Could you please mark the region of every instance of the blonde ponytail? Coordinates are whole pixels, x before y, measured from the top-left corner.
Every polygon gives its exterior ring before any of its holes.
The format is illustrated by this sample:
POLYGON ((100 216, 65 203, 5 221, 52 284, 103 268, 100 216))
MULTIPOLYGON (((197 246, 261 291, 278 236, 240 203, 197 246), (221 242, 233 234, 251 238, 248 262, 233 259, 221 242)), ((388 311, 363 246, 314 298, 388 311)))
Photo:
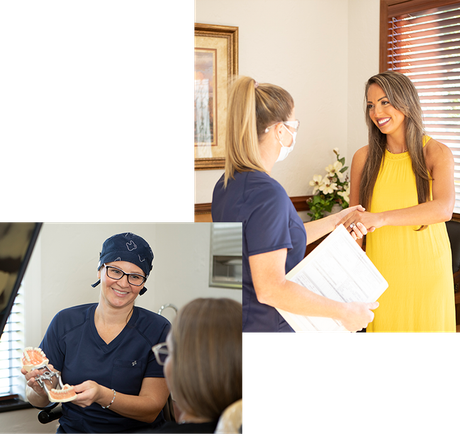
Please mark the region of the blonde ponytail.
POLYGON ((270 84, 258 84, 253 78, 243 76, 236 79, 231 86, 229 96, 227 110, 227 120, 224 187, 228 185, 228 180, 234 177, 235 172, 259 171, 266 172, 262 164, 259 147, 259 143, 265 134, 265 128, 274 123, 284 121, 292 114, 294 103, 290 94, 280 87, 270 84))

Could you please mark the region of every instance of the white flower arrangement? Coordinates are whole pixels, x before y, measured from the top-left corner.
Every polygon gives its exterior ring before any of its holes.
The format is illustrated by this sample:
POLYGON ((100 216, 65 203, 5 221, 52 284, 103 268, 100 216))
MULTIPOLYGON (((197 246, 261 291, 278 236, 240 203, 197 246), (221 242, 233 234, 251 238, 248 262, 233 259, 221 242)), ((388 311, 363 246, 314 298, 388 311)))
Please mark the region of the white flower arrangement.
POLYGON ((333 206, 337 204, 342 208, 349 207, 349 176, 344 174, 348 168, 345 164, 345 158, 340 158, 339 152, 339 148, 334 148, 333 151, 337 159, 334 163, 325 168, 327 173, 324 177, 321 175, 314 175, 309 184, 313 187, 313 197, 308 203, 310 213, 307 214, 314 220, 324 217, 326 212, 331 212, 333 206))

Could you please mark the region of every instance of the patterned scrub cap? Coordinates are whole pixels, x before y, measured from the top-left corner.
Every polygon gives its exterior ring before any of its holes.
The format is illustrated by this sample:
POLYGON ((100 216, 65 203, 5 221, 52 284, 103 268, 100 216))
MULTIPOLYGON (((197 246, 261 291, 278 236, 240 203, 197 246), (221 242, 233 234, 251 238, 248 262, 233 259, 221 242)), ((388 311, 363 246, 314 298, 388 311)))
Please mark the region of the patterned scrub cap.
MULTIPOLYGON (((147 242, 141 237, 132 233, 128 232, 111 236, 103 244, 98 265, 98 270, 102 267, 104 263, 109 263, 119 261, 123 261, 130 262, 142 269, 147 278, 152 268, 152 263, 154 256, 151 248, 147 242)), ((144 286, 139 294, 143 295, 147 290, 144 286)), ((95 287, 100 284, 100 279, 91 286, 95 287)))

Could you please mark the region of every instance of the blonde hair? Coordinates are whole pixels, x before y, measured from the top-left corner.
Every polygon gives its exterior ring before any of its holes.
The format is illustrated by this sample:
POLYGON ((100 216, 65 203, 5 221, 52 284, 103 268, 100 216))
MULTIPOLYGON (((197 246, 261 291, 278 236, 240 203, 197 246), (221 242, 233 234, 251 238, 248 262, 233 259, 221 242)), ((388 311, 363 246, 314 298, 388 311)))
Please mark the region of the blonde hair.
POLYGON ((229 179, 234 177, 234 172, 257 171, 267 172, 262 165, 259 147, 259 143, 265 134, 265 128, 277 122, 286 121, 292 113, 294 106, 293 97, 285 90, 278 86, 270 84, 258 84, 251 77, 241 76, 234 80, 230 89, 227 110, 227 123, 225 157, 225 170, 224 187, 226 187, 229 179))
POLYGON ((180 408, 192 415, 213 420, 217 420, 225 408, 242 398, 242 307, 240 303, 230 299, 221 299, 208 298, 193 300, 181 309, 173 323, 171 331, 172 354, 171 392, 180 408))
MULTIPOLYGON (((400 73, 392 71, 388 71, 371 77, 366 84, 365 95, 366 102, 369 88, 373 83, 381 87, 392 106, 404 114, 406 126, 406 142, 416 180, 418 203, 420 204, 430 199, 430 180, 423 152, 423 141, 424 131, 421 107, 417 90, 408 77, 400 73)), ((378 173, 384 161, 386 145, 386 135, 381 132, 371 119, 367 107, 366 114, 366 122, 368 126, 369 148, 368 156, 362 174, 359 193, 359 203, 366 208, 370 207, 372 195, 378 173)))

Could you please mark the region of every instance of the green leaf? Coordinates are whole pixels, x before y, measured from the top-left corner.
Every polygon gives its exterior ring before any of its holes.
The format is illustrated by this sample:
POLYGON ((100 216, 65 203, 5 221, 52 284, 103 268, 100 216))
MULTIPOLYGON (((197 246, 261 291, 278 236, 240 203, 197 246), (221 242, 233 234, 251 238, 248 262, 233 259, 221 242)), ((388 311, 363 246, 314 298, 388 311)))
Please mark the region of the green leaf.
POLYGON ((315 204, 320 203, 321 203, 322 200, 321 195, 318 194, 313 197, 313 201, 315 204))

